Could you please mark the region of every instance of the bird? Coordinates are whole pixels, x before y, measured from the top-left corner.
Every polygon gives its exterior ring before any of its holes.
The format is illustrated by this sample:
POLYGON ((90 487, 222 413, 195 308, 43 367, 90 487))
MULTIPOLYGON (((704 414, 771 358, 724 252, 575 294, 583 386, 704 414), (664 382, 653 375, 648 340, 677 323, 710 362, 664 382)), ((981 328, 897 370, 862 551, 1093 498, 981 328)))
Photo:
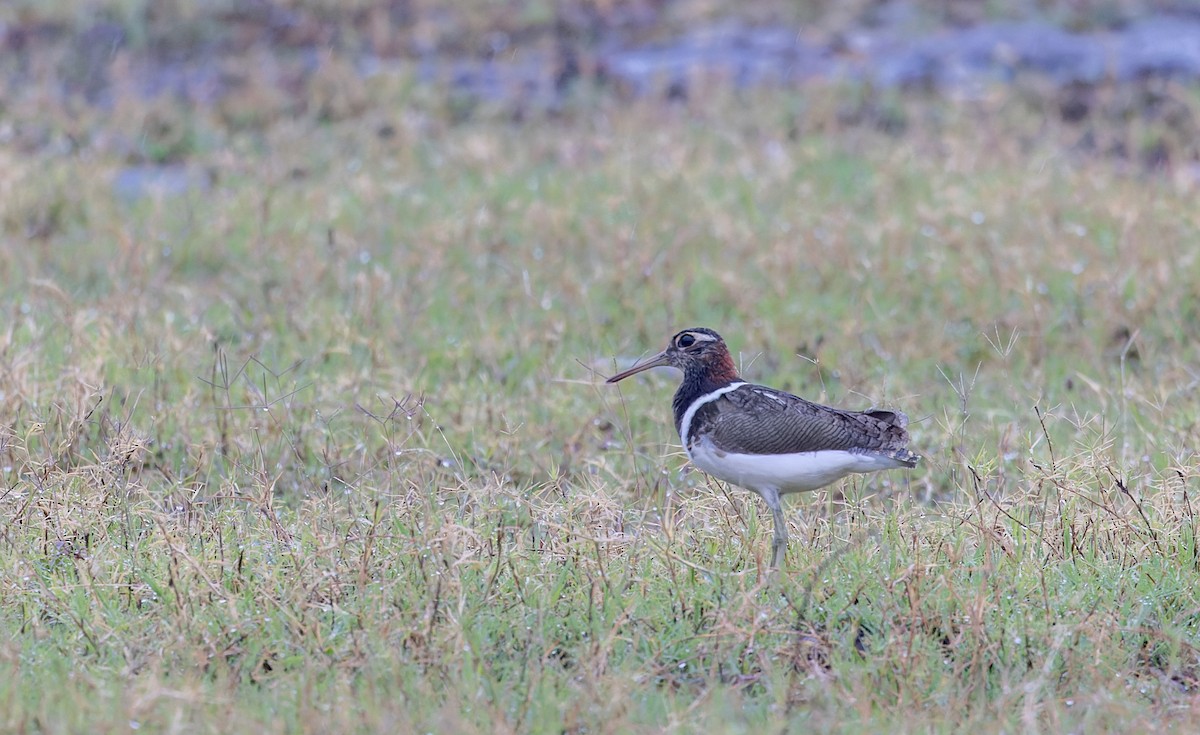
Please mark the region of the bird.
POLYGON ((792 493, 818 490, 850 474, 916 467, 922 458, 908 449, 907 415, 899 411, 879 409, 852 411, 822 405, 783 391, 743 381, 737 370, 724 340, 712 329, 697 327, 677 332, 664 351, 606 379, 609 385, 654 367, 671 366, 683 371, 683 378, 673 398, 674 422, 686 454, 692 464, 709 475, 760 495, 772 512, 774 527, 771 569, 778 569, 785 559, 788 535, 780 497, 792 493))

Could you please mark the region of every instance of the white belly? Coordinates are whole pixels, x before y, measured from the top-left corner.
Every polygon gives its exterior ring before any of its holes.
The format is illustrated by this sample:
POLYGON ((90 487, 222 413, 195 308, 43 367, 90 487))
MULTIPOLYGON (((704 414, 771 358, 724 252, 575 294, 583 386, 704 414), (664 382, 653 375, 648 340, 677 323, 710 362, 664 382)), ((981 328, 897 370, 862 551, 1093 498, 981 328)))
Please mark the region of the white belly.
POLYGON ((716 449, 710 441, 702 439, 694 445, 688 453, 693 464, 704 472, 738 486, 758 492, 764 489, 773 488, 782 494, 816 490, 852 473, 865 473, 904 466, 898 461, 883 455, 836 450, 827 450, 790 454, 758 455, 727 453, 716 449))

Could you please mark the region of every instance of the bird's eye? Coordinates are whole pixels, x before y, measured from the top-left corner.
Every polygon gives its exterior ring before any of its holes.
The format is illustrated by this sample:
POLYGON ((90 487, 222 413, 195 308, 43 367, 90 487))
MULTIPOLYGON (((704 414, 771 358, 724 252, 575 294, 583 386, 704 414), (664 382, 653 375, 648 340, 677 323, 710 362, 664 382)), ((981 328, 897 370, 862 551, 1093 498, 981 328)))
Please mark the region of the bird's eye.
POLYGON ((676 344, 681 348, 690 348, 696 341, 695 337, 689 333, 679 337, 676 344))

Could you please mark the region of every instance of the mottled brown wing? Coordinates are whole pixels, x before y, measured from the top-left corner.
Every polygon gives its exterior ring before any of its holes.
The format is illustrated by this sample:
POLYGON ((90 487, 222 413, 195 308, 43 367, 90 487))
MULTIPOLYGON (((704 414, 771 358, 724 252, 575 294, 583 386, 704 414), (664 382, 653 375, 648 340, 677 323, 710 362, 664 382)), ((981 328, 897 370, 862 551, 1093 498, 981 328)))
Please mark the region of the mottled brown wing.
POLYGON ((746 384, 700 407, 693 418, 689 433, 695 438, 706 434, 717 447, 727 452, 753 454, 782 454, 828 450, 859 450, 887 452, 904 448, 908 441, 907 417, 899 412, 880 410, 864 412, 845 411, 814 403, 794 395, 762 386, 746 384))

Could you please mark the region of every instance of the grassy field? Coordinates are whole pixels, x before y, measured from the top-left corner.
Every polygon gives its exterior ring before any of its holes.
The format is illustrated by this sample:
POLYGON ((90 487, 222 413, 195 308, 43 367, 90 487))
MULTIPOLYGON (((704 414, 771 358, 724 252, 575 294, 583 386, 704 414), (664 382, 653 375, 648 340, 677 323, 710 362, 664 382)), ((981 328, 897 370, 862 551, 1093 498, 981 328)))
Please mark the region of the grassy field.
POLYGON ((110 112, 8 108, 22 120, 0 146, 0 270, 6 283, 0 358, 0 730, 7 732, 863 732, 1060 732, 1193 731, 1200 723, 1200 581, 1194 512, 1200 488, 1200 211, 1186 171, 1138 171, 1070 144, 1080 138, 1153 136, 1155 130, 1072 129, 1001 95, 969 103, 890 99, 905 132, 888 134, 845 113, 855 89, 719 94, 683 105, 592 99, 519 123, 485 108, 465 117, 433 92, 382 76, 366 83, 363 110, 337 123, 311 115, 247 129, 225 126, 219 116, 124 99, 110 112), (922 468, 854 480, 787 503, 793 539, 784 575, 767 583, 771 515, 755 497, 686 470, 670 420, 671 379, 653 375, 607 387, 601 379, 690 325, 721 330, 749 378, 844 407, 893 406, 907 411, 922 468), (166 140, 194 183, 186 193, 129 198, 113 187, 132 154, 166 140))

